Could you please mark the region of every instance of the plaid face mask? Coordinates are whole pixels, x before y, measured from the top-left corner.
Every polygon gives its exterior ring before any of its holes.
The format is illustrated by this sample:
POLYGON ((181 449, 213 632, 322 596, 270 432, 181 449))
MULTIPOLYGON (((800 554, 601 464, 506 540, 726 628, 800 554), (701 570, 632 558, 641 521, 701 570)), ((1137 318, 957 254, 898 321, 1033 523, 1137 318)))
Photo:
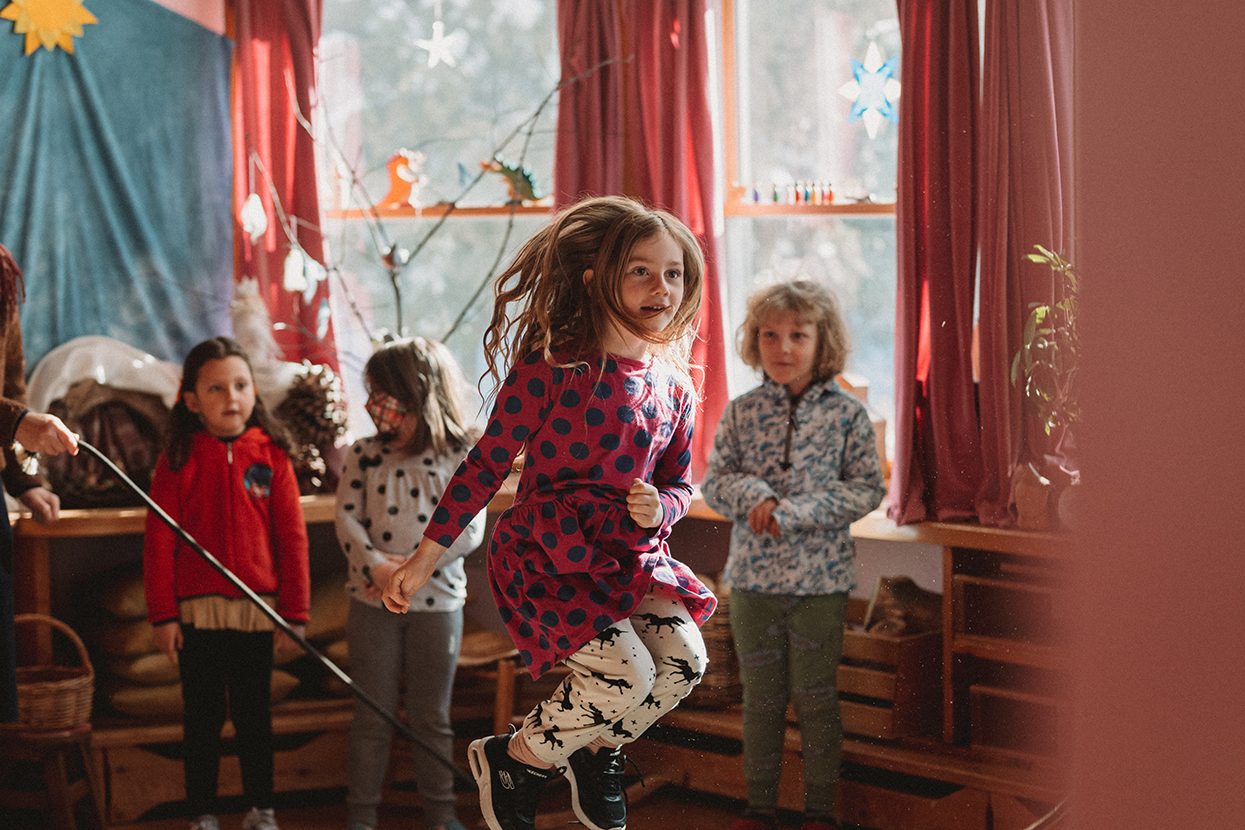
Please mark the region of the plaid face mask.
POLYGON ((403 405, 396 399, 382 392, 375 391, 370 394, 364 407, 376 426, 379 434, 383 436, 388 436, 397 434, 406 416, 406 411, 403 405))

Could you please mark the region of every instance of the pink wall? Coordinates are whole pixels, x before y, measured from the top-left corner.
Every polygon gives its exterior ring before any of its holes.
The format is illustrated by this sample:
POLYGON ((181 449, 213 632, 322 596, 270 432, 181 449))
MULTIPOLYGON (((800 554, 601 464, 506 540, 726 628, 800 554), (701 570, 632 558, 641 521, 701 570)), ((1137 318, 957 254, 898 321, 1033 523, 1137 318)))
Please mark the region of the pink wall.
POLYGON ((1076 0, 1076 262, 1084 281, 1084 426, 1080 432, 1089 522, 1079 541, 1075 618, 1079 629, 1076 676, 1079 691, 1072 827, 1086 830, 1245 827, 1245 427, 1245 141, 1245 96, 1240 91, 1245 72, 1245 7, 1233 0, 1174 3, 1163 0, 1076 0))

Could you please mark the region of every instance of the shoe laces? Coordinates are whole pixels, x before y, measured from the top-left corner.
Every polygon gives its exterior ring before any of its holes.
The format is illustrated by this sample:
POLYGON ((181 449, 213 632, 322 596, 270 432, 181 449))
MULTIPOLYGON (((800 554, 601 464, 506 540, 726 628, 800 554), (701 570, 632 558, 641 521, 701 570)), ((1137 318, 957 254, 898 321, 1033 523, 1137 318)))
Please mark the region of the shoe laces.
POLYGON ((607 798, 620 795, 626 805, 628 800, 627 792, 622 783, 626 768, 629 765, 636 775, 642 788, 647 792, 647 788, 640 769, 631 757, 622 753, 620 747, 616 747, 611 750, 602 749, 593 755, 594 763, 590 764, 588 770, 594 786, 598 788, 600 793, 607 798))

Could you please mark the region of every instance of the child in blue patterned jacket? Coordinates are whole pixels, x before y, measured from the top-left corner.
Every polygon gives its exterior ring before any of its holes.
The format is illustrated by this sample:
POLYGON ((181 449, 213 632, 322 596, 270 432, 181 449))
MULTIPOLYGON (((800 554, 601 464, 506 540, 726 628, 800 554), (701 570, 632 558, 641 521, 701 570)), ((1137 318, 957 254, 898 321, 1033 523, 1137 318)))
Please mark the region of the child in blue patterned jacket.
POLYGON ((730 587, 730 621, 741 668, 744 714, 743 758, 749 808, 731 830, 774 830, 786 712, 790 700, 799 720, 804 763, 805 815, 802 830, 834 829, 835 798, 841 757, 842 733, 836 682, 848 593, 856 584, 850 524, 879 506, 885 492, 872 424, 863 405, 838 387, 835 377, 844 367, 849 341, 833 295, 813 282, 795 281, 767 287, 749 299, 747 317, 740 330, 740 353, 745 363, 764 372, 761 385, 730 402, 721 419, 702 491, 708 505, 734 522, 723 582, 730 587))

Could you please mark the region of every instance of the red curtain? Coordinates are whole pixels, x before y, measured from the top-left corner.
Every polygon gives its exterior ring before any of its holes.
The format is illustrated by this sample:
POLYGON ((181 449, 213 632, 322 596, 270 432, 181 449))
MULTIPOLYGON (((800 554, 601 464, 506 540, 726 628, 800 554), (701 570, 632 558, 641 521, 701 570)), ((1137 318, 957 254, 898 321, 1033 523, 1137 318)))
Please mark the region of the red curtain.
POLYGON ((981 288, 980 297, 981 397, 984 476, 977 504, 981 524, 1007 527, 1015 522, 1013 488, 1017 473, 1029 462, 1050 479, 1059 480, 1060 468, 1068 466, 1068 435, 1047 436, 1040 423, 1022 407, 1022 397, 1009 378, 1012 356, 1018 351, 1030 303, 1055 301, 1049 268, 1023 259, 1038 243, 1071 259, 1072 105, 1072 17, 1070 0, 997 0, 986 5, 981 132, 981 288))
POLYGON ((721 243, 713 227, 714 162, 708 93, 709 87, 705 0, 621 0, 611 3, 558 0, 558 19, 563 81, 583 74, 605 60, 620 59, 565 86, 560 93, 554 183, 555 207, 561 208, 585 196, 623 194, 669 211, 687 223, 698 238, 707 257, 699 336, 692 352, 702 390, 702 405, 693 446, 692 475, 697 482, 703 476, 717 423, 727 401, 725 347, 718 266, 721 243))
POLYGON ((896 454, 892 470, 889 515, 899 524, 924 520, 964 520, 976 518, 975 501, 983 473, 971 356, 975 283, 976 231, 975 117, 977 96, 978 30, 975 0, 897 0, 902 46, 897 226, 896 395, 896 454))
POLYGON ((255 242, 235 224, 235 277, 256 278, 275 327, 274 333, 288 361, 308 360, 337 368, 332 323, 326 324, 328 281, 322 279, 310 297, 283 289, 284 262, 289 251, 288 225, 292 222, 298 242, 307 257, 324 264, 313 138, 300 121, 310 122, 315 84, 314 52, 321 32, 321 0, 235 0, 234 191, 235 219, 251 191, 259 195, 269 220, 267 232, 255 242), (273 196, 274 192, 288 224, 284 229, 273 196))

